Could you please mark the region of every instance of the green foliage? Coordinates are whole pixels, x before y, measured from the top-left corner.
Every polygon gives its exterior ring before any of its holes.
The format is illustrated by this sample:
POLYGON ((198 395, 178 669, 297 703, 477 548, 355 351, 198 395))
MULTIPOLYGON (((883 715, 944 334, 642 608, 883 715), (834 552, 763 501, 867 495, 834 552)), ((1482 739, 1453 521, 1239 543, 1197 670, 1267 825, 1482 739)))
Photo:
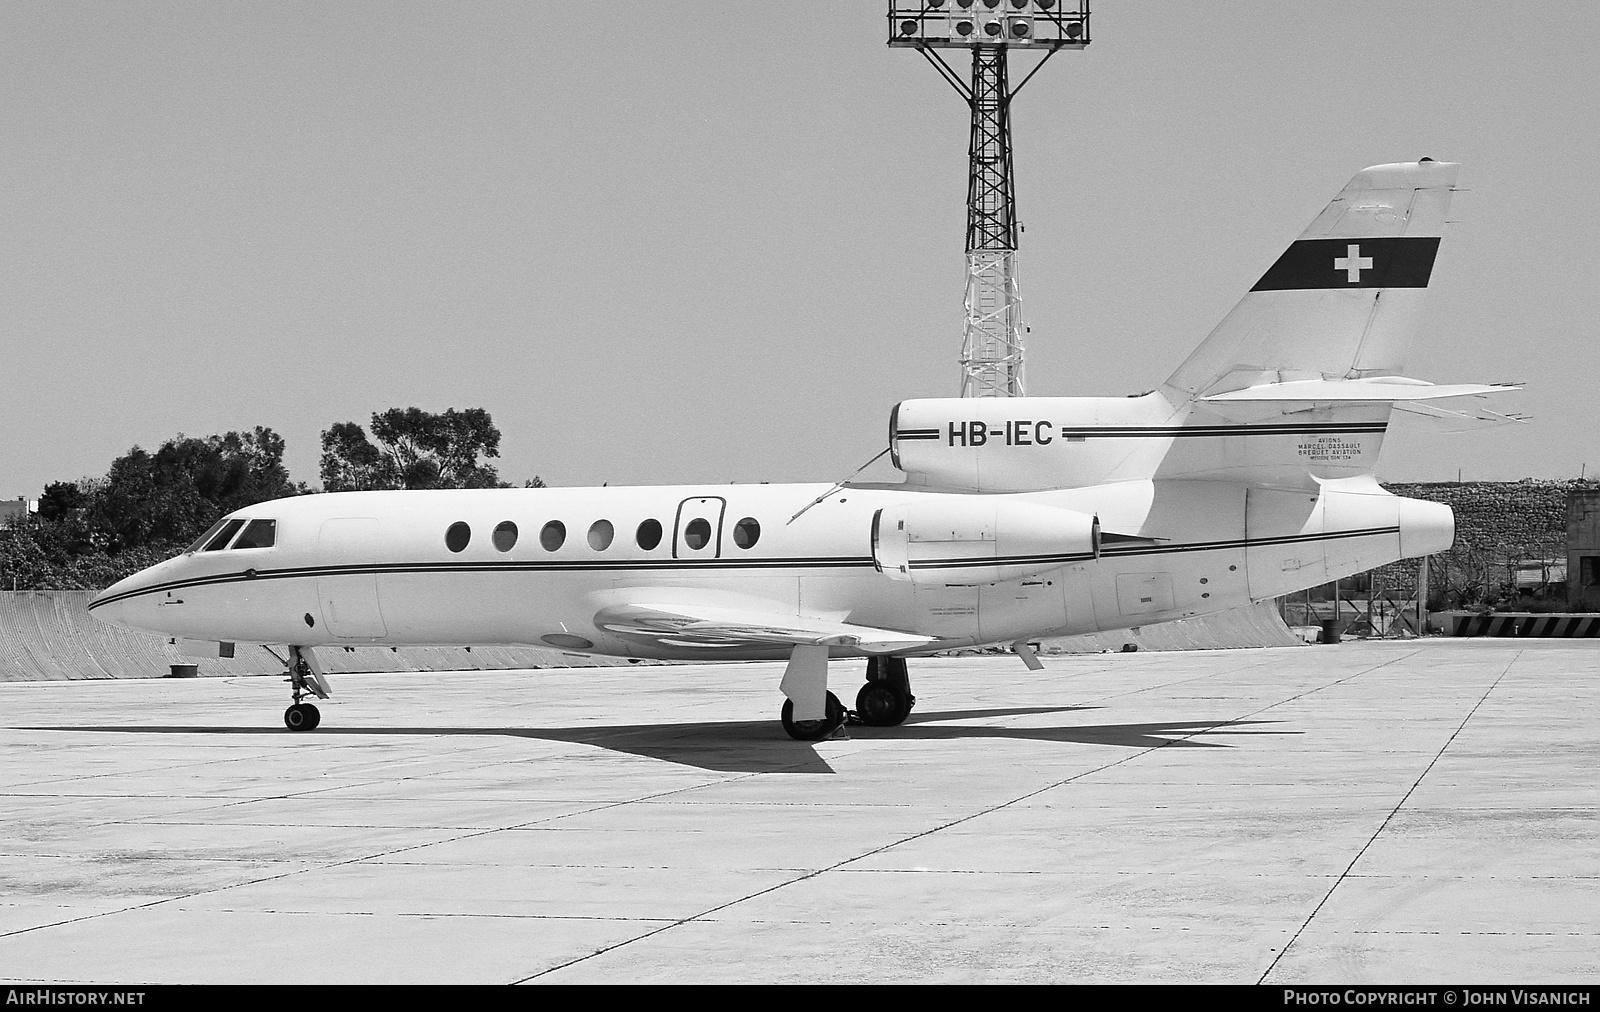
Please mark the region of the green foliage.
MULTIPOLYGON (((45 486, 36 515, 13 517, 0 532, 0 589, 98 589, 180 552, 221 516, 254 504, 314 491, 291 480, 283 462, 285 441, 269 428, 257 426, 253 430, 200 437, 176 436, 152 452, 136 446, 113 461, 105 477, 56 482, 45 486)), ((327 490, 504 487, 495 468, 481 460, 499 456, 500 435, 487 412, 478 408, 434 414, 415 408, 393 409, 372 416, 373 443, 356 422, 337 423, 322 434, 322 474, 327 490)), ((535 476, 525 487, 543 487, 545 482, 535 476)))
POLYGON ((137 446, 113 462, 106 477, 48 484, 35 517, 17 517, 0 535, 0 589, 96 589, 177 553, 222 515, 255 503, 302 493, 308 489, 291 482, 283 464, 284 440, 267 427, 200 438, 179 435, 151 453, 137 446))
POLYGON ((392 409, 371 415, 372 443, 357 422, 336 423, 322 434, 321 476, 325 491, 503 487, 497 469, 479 459, 499 457, 500 434, 487 411, 477 408, 432 413, 413 407, 392 409))
POLYGON ((282 461, 285 441, 269 428, 257 426, 252 432, 197 438, 180 436, 163 444, 153 455, 137 446, 113 462, 104 484, 87 509, 92 527, 107 537, 106 550, 110 553, 149 544, 186 544, 225 514, 251 504, 297 494, 305 490, 292 484, 282 461))

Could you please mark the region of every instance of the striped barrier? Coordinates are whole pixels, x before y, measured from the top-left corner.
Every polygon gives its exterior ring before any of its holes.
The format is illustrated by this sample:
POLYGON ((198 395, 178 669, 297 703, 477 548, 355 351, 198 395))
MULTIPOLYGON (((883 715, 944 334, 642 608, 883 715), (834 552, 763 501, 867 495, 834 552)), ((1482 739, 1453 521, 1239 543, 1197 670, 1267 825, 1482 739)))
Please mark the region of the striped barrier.
POLYGON ((1554 614, 1503 613, 1499 614, 1459 614, 1452 616, 1451 635, 1463 637, 1472 636, 1534 638, 1600 638, 1600 614, 1554 614))

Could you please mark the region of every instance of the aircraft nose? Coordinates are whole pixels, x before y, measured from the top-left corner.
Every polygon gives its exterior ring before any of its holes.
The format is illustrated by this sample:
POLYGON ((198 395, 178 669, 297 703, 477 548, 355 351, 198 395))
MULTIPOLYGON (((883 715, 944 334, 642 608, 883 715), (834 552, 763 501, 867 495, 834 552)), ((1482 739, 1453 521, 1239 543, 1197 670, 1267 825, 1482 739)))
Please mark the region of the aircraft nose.
POLYGON ((96 618, 123 628, 146 631, 161 631, 153 625, 155 607, 153 599, 145 592, 160 582, 175 560, 169 560, 120 580, 93 597, 88 604, 89 613, 96 618))
POLYGON ((117 582, 94 596, 88 604, 88 610, 95 618, 120 627, 129 628, 129 597, 142 585, 138 578, 138 573, 117 582))

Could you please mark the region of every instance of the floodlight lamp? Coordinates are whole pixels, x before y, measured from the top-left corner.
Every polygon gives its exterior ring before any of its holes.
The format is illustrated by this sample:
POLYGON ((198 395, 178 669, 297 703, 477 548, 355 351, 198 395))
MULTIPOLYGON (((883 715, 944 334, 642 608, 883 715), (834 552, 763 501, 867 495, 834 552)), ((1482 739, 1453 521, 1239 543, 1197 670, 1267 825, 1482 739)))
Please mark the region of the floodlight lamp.
POLYGON ((918 28, 918 21, 908 19, 900 22, 900 28, 901 34, 909 36, 915 34, 918 28))
POLYGON ((1082 23, 1074 22, 1066 25, 1065 32, 1068 37, 1072 39, 1076 39, 1080 37, 1082 33, 1082 23))
POLYGON ((1027 6, 1028 0, 1010 0, 1013 8, 1020 10, 1027 6))
POLYGON ((1028 37, 1031 33, 1032 26, 1030 21, 1024 18, 1012 18, 1010 25, 1010 33, 1013 38, 1023 39, 1028 37))
POLYGON ((1003 29, 1000 23, 996 22, 989 22, 984 25, 984 32, 992 37, 997 37, 1002 34, 1003 29))
POLYGON ((974 29, 974 25, 972 21, 963 19, 956 22, 955 27, 957 34, 964 37, 971 35, 974 29))
POLYGON ((975 0, 957 0, 958 6, 963 9, 968 9, 972 7, 975 0))
POLYGON ((929 10, 937 10, 943 7, 945 3, 945 0, 927 0, 926 5, 929 10))
POLYGON ((984 5, 989 8, 992 9, 998 6, 1000 0, 983 0, 984 5))
POLYGON ((1037 6, 1042 10, 1049 10, 1055 5, 1055 0, 1036 0, 1037 6))

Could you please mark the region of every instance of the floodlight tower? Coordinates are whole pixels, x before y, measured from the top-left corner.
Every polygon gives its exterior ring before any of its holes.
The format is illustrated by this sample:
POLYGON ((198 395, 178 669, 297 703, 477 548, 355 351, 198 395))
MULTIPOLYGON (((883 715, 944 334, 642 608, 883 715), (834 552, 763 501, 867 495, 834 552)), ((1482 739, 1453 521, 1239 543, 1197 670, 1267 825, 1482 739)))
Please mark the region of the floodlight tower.
POLYGON ((889 0, 890 47, 917 49, 971 108, 966 244, 968 266, 965 303, 966 316, 961 357, 961 397, 1019 396, 1023 395, 1023 327, 1015 270, 1019 228, 1015 211, 1009 108, 1012 99, 1053 54, 1063 49, 1082 49, 1090 42, 1088 0, 889 0), (1007 53, 1011 49, 1042 51, 1043 57, 1015 89, 1008 85, 1007 53), (972 54, 971 84, 964 82, 936 51, 941 49, 969 49, 972 54))

